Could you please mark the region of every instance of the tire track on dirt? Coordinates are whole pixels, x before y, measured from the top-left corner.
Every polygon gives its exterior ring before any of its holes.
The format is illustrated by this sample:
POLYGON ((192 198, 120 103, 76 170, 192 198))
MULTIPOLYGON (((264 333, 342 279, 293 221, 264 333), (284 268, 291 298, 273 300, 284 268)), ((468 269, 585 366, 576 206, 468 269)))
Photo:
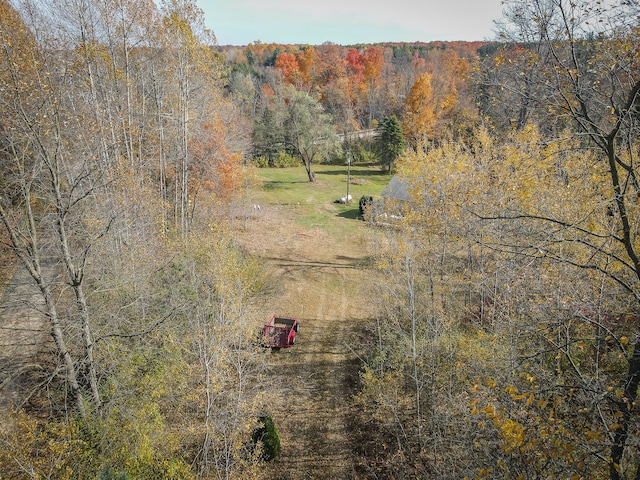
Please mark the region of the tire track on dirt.
MULTIPOLYGON (((335 310, 334 300, 328 300, 329 296, 327 290, 320 288, 321 295, 317 299, 318 301, 314 318, 320 326, 312 327, 312 342, 302 347, 300 352, 293 352, 294 357, 306 355, 306 361, 301 369, 301 374, 297 380, 304 382, 305 378, 313 378, 317 386, 313 391, 311 398, 300 397, 300 402, 307 405, 304 415, 309 426, 309 431, 305 438, 307 444, 304 449, 296 455, 299 464, 290 477, 294 479, 294 473, 305 473, 304 478, 346 478, 345 472, 349 467, 349 447, 344 426, 344 409, 341 404, 346 400, 342 394, 341 387, 343 372, 343 358, 336 343, 341 337, 340 319, 344 318, 341 312, 335 310)), ((341 275, 335 270, 327 273, 335 277, 341 275)), ((341 306, 344 305, 343 295, 338 295, 341 306)))
MULTIPOLYGON (((358 367, 356 356, 348 346, 353 323, 366 317, 358 287, 366 277, 362 265, 362 253, 357 251, 353 239, 338 240, 320 231, 307 229, 287 223, 284 217, 277 215, 257 223, 255 227, 260 231, 272 232, 276 229, 280 232, 278 242, 261 241, 253 237, 253 247, 260 246, 259 255, 270 263, 274 288, 264 307, 269 315, 273 313, 296 316, 301 320, 301 327, 295 347, 274 353, 265 353, 271 376, 279 386, 279 397, 277 403, 287 407, 283 409, 275 408, 270 412, 280 432, 282 448, 281 455, 263 476, 268 479, 344 479, 355 478, 355 447, 348 426, 358 367)), ((245 243, 245 247, 251 252, 252 247, 245 243)))
POLYGON ((340 291, 330 292, 322 288, 314 288, 318 293, 314 315, 302 319, 303 325, 298 342, 294 349, 274 355, 272 366, 277 370, 279 366, 286 365, 284 373, 289 381, 283 399, 292 409, 293 415, 278 418, 283 446, 282 455, 278 462, 277 478, 287 479, 352 478, 352 451, 346 426, 352 392, 345 391, 344 386, 348 368, 355 368, 343 344, 346 304, 344 292, 344 275, 335 269, 324 274, 340 277, 340 291), (337 298, 337 302, 330 298, 337 298))

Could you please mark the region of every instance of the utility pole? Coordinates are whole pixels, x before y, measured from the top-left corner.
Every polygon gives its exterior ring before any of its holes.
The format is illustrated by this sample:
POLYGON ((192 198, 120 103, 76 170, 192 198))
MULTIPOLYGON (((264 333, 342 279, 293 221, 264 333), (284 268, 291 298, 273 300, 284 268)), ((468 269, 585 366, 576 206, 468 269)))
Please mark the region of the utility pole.
POLYGON ((344 203, 348 204, 351 203, 349 195, 350 177, 351 153, 349 148, 347 152, 347 168, 348 166, 347 173, 347 181, 346 194, 346 198, 345 196, 346 202, 344 203))

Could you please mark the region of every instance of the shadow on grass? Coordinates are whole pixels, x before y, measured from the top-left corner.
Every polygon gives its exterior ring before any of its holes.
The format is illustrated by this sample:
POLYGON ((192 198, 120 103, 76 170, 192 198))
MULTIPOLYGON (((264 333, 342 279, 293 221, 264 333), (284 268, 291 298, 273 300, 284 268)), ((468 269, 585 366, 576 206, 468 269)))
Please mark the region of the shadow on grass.
MULTIPOLYGON (((364 169, 352 166, 350 171, 351 177, 376 177, 381 176, 388 175, 388 173, 380 170, 364 169)), ((316 175, 335 175, 333 176, 341 175, 346 176, 348 170, 346 165, 342 166, 336 166, 335 169, 328 170, 323 170, 316 172, 316 175)))
POLYGON ((359 210, 360 209, 356 208, 355 209, 347 210, 336 215, 336 216, 344 218, 356 220, 360 220, 361 215, 359 210))
POLYGON ((360 267, 359 259, 350 257, 340 256, 336 256, 336 262, 322 261, 309 261, 286 258, 270 257, 265 257, 272 261, 277 265, 285 270, 286 273, 296 270, 297 271, 306 271, 316 269, 326 269, 330 268, 337 269, 347 269, 360 267))
POLYGON ((286 188, 290 185, 299 184, 307 184, 310 182, 307 180, 271 180, 267 181, 264 181, 263 184, 264 189, 269 190, 279 189, 286 188))

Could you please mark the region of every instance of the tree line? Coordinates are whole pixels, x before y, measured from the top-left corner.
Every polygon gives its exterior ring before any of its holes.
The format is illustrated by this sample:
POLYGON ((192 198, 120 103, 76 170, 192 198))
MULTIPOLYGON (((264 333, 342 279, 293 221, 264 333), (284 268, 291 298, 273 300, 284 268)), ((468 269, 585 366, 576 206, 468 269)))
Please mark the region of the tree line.
POLYGON ((418 44, 388 44, 341 46, 328 42, 322 45, 279 45, 256 42, 244 47, 216 47, 226 66, 225 89, 241 108, 253 127, 253 156, 259 163, 276 164, 283 155, 289 155, 302 160, 309 174, 311 163, 335 160, 345 162, 349 150, 355 161, 383 164, 391 170, 394 158, 384 151, 387 142, 372 143, 344 141, 341 149, 331 132, 340 134, 347 139, 355 132, 364 129, 379 128, 393 118, 402 119, 404 134, 402 141, 414 146, 426 139, 465 135, 477 117, 471 73, 478 63, 480 43, 461 42, 418 44), (311 154, 305 151, 304 145, 315 145, 311 154), (298 135, 301 125, 307 138, 298 135))

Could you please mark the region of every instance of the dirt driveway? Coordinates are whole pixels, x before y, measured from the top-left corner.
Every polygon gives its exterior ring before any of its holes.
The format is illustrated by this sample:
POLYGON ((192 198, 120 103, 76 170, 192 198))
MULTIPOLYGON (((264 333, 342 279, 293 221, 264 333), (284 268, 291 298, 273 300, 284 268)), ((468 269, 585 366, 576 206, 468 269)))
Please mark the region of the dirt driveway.
MULTIPOLYGON (((281 405, 288 405, 291 412, 275 410, 271 412, 281 435, 282 454, 265 478, 292 479, 357 479, 354 437, 349 430, 352 400, 357 381, 358 361, 354 349, 357 344, 355 332, 371 314, 363 289, 371 274, 365 266, 366 260, 359 233, 356 238, 331 235, 318 228, 305 228, 291 221, 293 206, 265 206, 246 223, 239 240, 245 249, 268 262, 273 290, 266 300, 262 311, 300 317, 301 327, 296 345, 291 349, 265 353, 270 368, 280 387, 281 405)), ((358 222, 336 216, 336 222, 358 222)), ((364 232, 365 225, 361 223, 357 230, 364 232)))

